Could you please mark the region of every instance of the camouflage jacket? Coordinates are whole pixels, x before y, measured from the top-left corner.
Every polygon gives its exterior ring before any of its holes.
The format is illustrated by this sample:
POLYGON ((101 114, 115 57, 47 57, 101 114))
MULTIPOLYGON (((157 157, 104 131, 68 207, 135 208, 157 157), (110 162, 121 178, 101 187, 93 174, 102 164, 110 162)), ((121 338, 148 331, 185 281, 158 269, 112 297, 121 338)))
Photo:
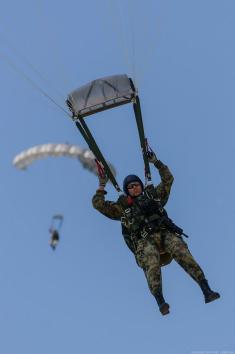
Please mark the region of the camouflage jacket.
MULTIPOLYGON (((110 201, 105 200, 106 191, 97 190, 95 194, 92 199, 92 203, 94 208, 107 217, 113 220, 117 220, 121 221, 123 217, 125 209, 129 208, 128 197, 125 195, 121 195, 116 202, 110 201)), ((151 193, 153 197, 159 199, 163 207, 167 203, 169 196, 172 184, 174 179, 168 167, 159 160, 155 164, 155 166, 158 170, 161 178, 161 182, 156 186, 151 188, 151 193)), ((134 252, 133 246, 130 241, 128 230, 125 226, 122 225, 122 232, 125 240, 129 248, 134 252)), ((150 186, 146 186, 144 191, 148 193, 150 186)))

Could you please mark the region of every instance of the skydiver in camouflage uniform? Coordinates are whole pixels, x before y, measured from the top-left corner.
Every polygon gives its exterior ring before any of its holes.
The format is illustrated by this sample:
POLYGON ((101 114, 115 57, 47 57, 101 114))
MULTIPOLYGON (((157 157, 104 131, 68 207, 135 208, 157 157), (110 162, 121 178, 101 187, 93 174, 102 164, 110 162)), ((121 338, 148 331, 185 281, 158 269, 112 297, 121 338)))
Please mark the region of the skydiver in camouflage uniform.
POLYGON ((204 295, 205 301, 207 303, 219 298, 219 293, 212 291, 209 286, 204 274, 202 270, 191 254, 187 245, 182 238, 182 234, 183 230, 177 227, 169 218, 164 207, 167 202, 171 188, 174 179, 168 167, 158 160, 154 152, 149 158, 149 162, 153 163, 158 170, 161 178, 161 183, 155 187, 151 185, 145 187, 139 177, 135 175, 130 175, 125 178, 123 184, 123 189, 126 195, 121 195, 116 202, 108 201, 105 200, 106 193, 105 188, 108 179, 103 176, 99 178, 99 187, 92 199, 93 207, 110 219, 122 221, 122 233, 128 246, 134 254, 138 265, 143 269, 151 292, 158 304, 160 312, 164 315, 169 314, 169 305, 165 302, 162 291, 161 271, 161 267, 169 263, 174 259, 199 285, 204 295))

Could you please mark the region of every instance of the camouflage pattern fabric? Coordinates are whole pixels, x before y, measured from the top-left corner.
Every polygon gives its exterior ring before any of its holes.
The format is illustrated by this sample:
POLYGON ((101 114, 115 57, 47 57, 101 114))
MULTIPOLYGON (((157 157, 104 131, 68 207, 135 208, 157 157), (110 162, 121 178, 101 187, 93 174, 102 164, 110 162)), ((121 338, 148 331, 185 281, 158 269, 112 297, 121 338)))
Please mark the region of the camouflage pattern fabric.
POLYGON ((99 211, 101 213, 107 217, 114 220, 121 220, 122 215, 124 210, 120 204, 116 202, 108 201, 105 200, 105 196, 108 192, 101 190, 97 190, 95 195, 93 196, 92 201, 93 207, 99 211))
POLYGON ((161 236, 165 237, 164 238, 164 250, 171 255, 174 260, 197 282, 198 282, 205 278, 204 274, 202 270, 191 254, 186 243, 177 235, 166 230, 166 231, 150 235, 145 239, 139 241, 137 246, 136 257, 137 264, 142 268, 145 274, 148 284, 151 293, 155 296, 158 290, 162 288, 161 280, 160 254, 162 246, 161 240, 161 236))
POLYGON ((161 179, 161 183, 156 186, 155 189, 155 193, 154 197, 157 198, 159 198, 161 201, 162 207, 163 205, 164 207, 167 202, 169 197, 172 184, 173 184, 174 178, 169 169, 166 165, 165 165, 159 160, 158 159, 154 165, 158 169, 161 179))
MULTIPOLYGON (((106 191, 97 190, 95 194, 92 199, 92 203, 94 208, 107 217, 114 220, 121 220, 124 211, 128 206, 127 196, 124 195, 120 196, 117 202, 109 201, 105 200, 106 191)), ((161 183, 157 185, 154 189, 154 196, 160 199, 163 206, 166 204, 169 196, 172 184, 174 179, 168 167, 159 160, 154 165, 158 168, 161 179, 161 183)))
MULTIPOLYGON (((165 229, 161 230, 157 233, 148 236, 144 239, 139 240, 137 244, 131 243, 131 239, 128 240, 128 225, 125 225, 123 235, 128 246, 135 255, 137 263, 143 270, 145 274, 150 290, 153 295, 162 287, 161 282, 161 265, 164 265, 160 257, 165 254, 171 257, 197 282, 204 278, 203 271, 194 259, 189 250, 186 243, 174 233, 170 232, 165 229), (164 250, 162 249, 161 236, 164 236, 164 250)), ((115 202, 105 200, 106 191, 98 190, 93 197, 92 202, 94 208, 107 217, 113 220, 118 220, 120 221, 124 214, 124 210, 130 207, 129 205, 127 196, 123 195, 115 202)), ((167 203, 172 185, 174 179, 168 167, 159 160, 154 164, 159 171, 162 182, 150 190, 154 198, 158 198, 163 206, 167 203)), ((148 192, 148 185, 144 190, 148 192)), ((170 262, 169 261, 164 263, 166 264, 170 262)))

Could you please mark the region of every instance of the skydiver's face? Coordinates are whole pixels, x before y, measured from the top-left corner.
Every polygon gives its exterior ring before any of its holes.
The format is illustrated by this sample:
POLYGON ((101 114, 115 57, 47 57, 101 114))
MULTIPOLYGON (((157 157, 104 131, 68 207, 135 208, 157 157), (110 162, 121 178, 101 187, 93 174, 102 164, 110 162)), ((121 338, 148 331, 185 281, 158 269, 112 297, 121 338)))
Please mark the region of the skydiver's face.
POLYGON ((141 193, 142 195, 142 187, 140 183, 138 182, 133 182, 129 184, 128 185, 127 187, 129 195, 132 197, 138 197, 141 193))

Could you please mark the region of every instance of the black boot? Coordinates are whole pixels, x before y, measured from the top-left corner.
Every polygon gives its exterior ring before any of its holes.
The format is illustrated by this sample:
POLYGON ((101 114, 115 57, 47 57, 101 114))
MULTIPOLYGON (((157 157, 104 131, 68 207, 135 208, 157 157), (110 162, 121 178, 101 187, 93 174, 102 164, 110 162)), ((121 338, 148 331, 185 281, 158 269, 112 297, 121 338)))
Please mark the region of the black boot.
POLYGON ((155 296, 155 298, 158 304, 159 308, 160 311, 162 315, 165 315, 169 314, 169 304, 165 302, 162 292, 163 291, 158 291, 155 296))
POLYGON ((220 298, 220 294, 211 290, 206 279, 202 279, 199 283, 199 287, 200 286, 205 298, 205 303, 208 303, 213 301, 219 298, 220 298))

